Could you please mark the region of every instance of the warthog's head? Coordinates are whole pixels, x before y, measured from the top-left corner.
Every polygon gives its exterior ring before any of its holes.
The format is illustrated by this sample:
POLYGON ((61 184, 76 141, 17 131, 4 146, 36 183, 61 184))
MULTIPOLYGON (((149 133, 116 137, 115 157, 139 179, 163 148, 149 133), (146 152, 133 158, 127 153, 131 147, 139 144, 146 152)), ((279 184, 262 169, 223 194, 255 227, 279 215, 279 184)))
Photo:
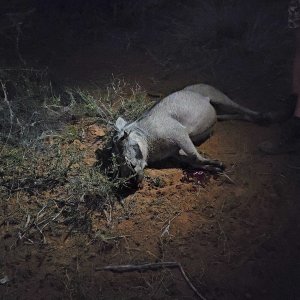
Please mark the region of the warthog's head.
POLYGON ((120 177, 128 177, 132 175, 136 176, 137 183, 140 183, 143 179, 143 170, 147 164, 145 160, 145 147, 141 135, 137 129, 129 125, 127 121, 120 117, 116 120, 115 126, 116 132, 113 138, 113 152, 119 157, 120 161, 120 177))

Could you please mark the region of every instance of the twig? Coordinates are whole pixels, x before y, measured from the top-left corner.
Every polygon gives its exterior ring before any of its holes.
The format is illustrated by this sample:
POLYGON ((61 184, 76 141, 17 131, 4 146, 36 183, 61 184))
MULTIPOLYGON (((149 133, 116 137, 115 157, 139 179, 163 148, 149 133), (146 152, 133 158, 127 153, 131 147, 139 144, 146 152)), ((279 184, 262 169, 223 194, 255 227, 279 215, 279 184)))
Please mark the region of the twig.
POLYGON ((288 165, 288 168, 298 170, 300 170, 300 166, 296 166, 288 165))
POLYGON ((189 279, 184 270, 182 266, 178 262, 178 267, 182 275, 187 283, 194 292, 199 298, 203 300, 207 300, 196 288, 189 279))
POLYGON ((47 71, 45 70, 40 69, 28 68, 2 68, 1 67, 0 72, 3 71, 13 71, 18 72, 22 71, 27 72, 45 73, 47 71))
POLYGON ((24 228, 27 228, 28 224, 29 225, 31 218, 30 214, 27 215, 27 220, 25 224, 24 228))
POLYGON ((150 271, 148 270, 155 271, 164 268, 175 268, 179 269, 183 277, 189 286, 199 298, 203 300, 207 300, 196 288, 189 279, 180 263, 174 262, 160 262, 156 263, 148 263, 137 265, 110 265, 100 268, 95 268, 95 271, 109 271, 119 273, 130 272, 141 271, 139 272, 146 271, 150 271))
POLYGON ((36 220, 39 220, 40 218, 41 216, 42 218, 41 214, 45 209, 48 205, 49 204, 45 204, 42 208, 37 214, 36 216, 36 220))
POLYGON ((75 228, 75 227, 76 226, 74 222, 69 228, 69 229, 64 238, 63 237, 63 242, 66 242, 67 238, 68 239, 72 232, 75 228))
POLYGON ((108 211, 105 209, 103 209, 103 212, 107 220, 107 224, 110 225, 112 220, 112 208, 110 204, 105 205, 108 207, 109 211, 108 211))
MULTIPOLYGON (((34 221, 30 223, 31 218, 29 214, 27 217, 27 219, 23 232, 21 233, 20 231, 18 234, 18 239, 23 240, 21 239, 25 238, 28 240, 30 239, 26 238, 26 234, 34 227, 43 235, 44 241, 46 240, 45 235, 44 237, 43 231, 48 224, 53 221, 57 219, 63 211, 64 210, 64 206, 55 216, 51 216, 45 219, 38 223, 37 222, 39 218, 39 214, 44 208, 41 209, 36 217, 35 221, 34 221), (44 225, 41 227, 39 226, 44 225)), ((33 243, 31 240, 29 241, 33 243)))
POLYGON ((230 184, 236 184, 233 179, 232 179, 224 172, 220 173, 220 174, 226 178, 224 179, 227 179, 230 184))
POLYGON ((7 93, 5 85, 1 79, 0 82, 4 96, 4 101, 8 107, 10 116, 10 129, 7 137, 3 147, 0 153, 1 155, 10 137, 12 130, 13 124, 14 114, 11 107, 10 103, 8 99, 7 93))
MULTIPOLYGON (((168 220, 167 225, 161 229, 162 232, 160 237, 164 237, 166 235, 170 235, 169 230, 170 230, 171 222, 180 215, 180 213, 176 213, 176 214, 172 219, 168 220)), ((165 223, 166 225, 166 222, 165 223)))
POLYGON ((64 207, 53 217, 51 217, 47 219, 42 221, 38 224, 36 225, 39 226, 43 223, 47 221, 48 221, 46 224, 45 223, 41 229, 42 230, 51 222, 52 222, 59 217, 62 212, 63 212, 64 208, 64 207))
POLYGON ((16 24, 16 29, 17 33, 16 38, 16 47, 15 45, 16 49, 17 55, 19 59, 23 64, 25 67, 27 64, 20 51, 20 36, 22 33, 21 27, 20 24, 16 24))
POLYGON ((137 265, 109 265, 101 268, 97 268, 94 270, 99 271, 110 271, 118 273, 128 272, 143 271, 153 270, 152 271, 158 270, 162 268, 178 268, 178 263, 176 262, 160 262, 158 263, 148 263, 137 265))
POLYGON ((126 238, 131 236, 129 235, 122 235, 120 236, 106 237, 102 238, 106 241, 113 240, 116 240, 126 238))
POLYGON ((11 24, 10 28, 11 27, 14 27, 16 31, 16 43, 15 47, 16 53, 18 57, 25 67, 27 64, 22 55, 20 52, 20 37, 22 33, 21 26, 22 28, 23 23, 25 18, 35 12, 35 9, 31 9, 31 10, 21 13, 7 13, 6 16, 8 17, 11 24))

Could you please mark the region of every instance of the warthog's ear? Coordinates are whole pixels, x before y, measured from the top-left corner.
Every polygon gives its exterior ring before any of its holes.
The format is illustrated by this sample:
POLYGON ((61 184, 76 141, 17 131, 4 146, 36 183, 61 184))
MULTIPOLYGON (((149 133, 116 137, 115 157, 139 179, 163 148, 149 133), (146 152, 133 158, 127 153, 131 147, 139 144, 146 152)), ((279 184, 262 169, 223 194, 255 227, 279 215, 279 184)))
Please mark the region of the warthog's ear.
POLYGON ((124 119, 121 117, 120 117, 116 120, 115 124, 115 128, 119 131, 121 131, 125 126, 128 122, 124 119))

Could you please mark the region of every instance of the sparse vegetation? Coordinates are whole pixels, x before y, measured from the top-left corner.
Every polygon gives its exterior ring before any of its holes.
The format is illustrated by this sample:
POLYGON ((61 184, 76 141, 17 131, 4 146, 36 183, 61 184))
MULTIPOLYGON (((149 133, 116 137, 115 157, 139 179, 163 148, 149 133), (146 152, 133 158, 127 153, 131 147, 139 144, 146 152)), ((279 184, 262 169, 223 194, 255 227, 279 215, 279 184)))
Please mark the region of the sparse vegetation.
MULTIPOLYGON (((113 204, 118 197, 116 193, 128 185, 128 179, 118 177, 118 169, 117 160, 112 156, 109 148, 109 156, 101 157, 110 141, 110 137, 115 119, 121 114, 130 120, 134 118, 151 104, 139 86, 130 87, 122 80, 114 80, 101 97, 97 99, 87 92, 80 90, 54 90, 52 83, 48 78, 46 72, 31 70, 14 70, 2 73, 1 85, 2 91, 1 123, 2 133, 0 147, 1 176, 0 183, 0 198, 7 199, 18 196, 18 201, 23 202, 41 193, 48 193, 49 197, 41 202, 36 207, 30 206, 30 212, 25 212, 30 220, 20 213, 22 227, 26 229, 20 231, 22 236, 32 239, 28 234, 34 231, 41 233, 46 226, 39 226, 47 220, 52 223, 62 223, 75 228, 89 228, 89 211, 96 210, 102 211, 113 204), (90 123, 94 123, 100 126, 106 126, 108 130, 100 146, 104 151, 98 150, 98 164, 95 163, 93 142, 98 136, 92 136, 93 140, 87 145, 86 136, 89 132, 85 120, 90 123), (47 210, 47 218, 42 220, 40 210, 47 210), (49 205, 49 198, 54 198, 49 205), (88 163, 87 158, 94 163, 88 163)), ((7 207, 11 205, 10 201, 4 201, 3 205, 7 207)))

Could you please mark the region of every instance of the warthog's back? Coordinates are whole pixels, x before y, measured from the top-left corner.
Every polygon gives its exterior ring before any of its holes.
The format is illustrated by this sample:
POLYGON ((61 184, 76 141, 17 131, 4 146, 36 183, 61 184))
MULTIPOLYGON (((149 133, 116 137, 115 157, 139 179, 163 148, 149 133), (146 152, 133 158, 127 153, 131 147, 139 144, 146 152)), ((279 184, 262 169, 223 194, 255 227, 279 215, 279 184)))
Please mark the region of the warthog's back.
POLYGON ((214 100, 217 103, 229 103, 231 106, 233 102, 222 92, 218 90, 212 86, 205 84, 194 84, 196 85, 191 85, 184 88, 183 91, 189 91, 200 94, 205 97, 209 97, 209 98, 214 100))
POLYGON ((198 134, 213 126, 216 121, 216 113, 208 98, 196 93, 189 91, 178 91, 168 96, 162 100, 146 113, 139 121, 140 124, 146 126, 148 130, 155 125, 155 130, 174 130, 174 134, 176 134, 176 128, 169 128, 179 123, 186 128, 189 135, 193 136, 198 134), (173 120, 178 122, 172 122, 173 120))

